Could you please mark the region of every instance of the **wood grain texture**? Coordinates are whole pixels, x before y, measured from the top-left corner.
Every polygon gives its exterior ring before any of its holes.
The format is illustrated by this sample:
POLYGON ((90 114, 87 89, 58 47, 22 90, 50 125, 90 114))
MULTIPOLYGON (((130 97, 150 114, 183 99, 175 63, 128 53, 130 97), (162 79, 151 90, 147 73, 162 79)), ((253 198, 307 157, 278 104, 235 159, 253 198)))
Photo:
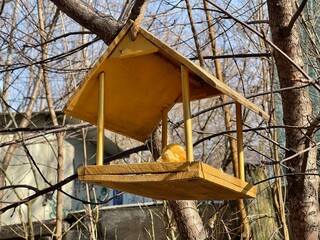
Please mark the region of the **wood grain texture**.
POLYGON ((92 166, 80 167, 78 171, 79 179, 83 181, 112 188, 139 195, 156 199, 177 200, 222 200, 255 197, 255 187, 239 179, 222 172, 208 165, 201 162, 186 162, 184 163, 157 163, 135 164, 123 164, 99 166, 92 166))
POLYGON ((105 128, 143 142, 147 140, 162 118, 162 111, 168 111, 177 103, 182 102, 182 91, 180 66, 184 65, 189 76, 190 101, 197 100, 214 96, 225 94, 268 120, 269 115, 213 76, 146 31, 141 28, 135 41, 130 40, 130 28, 133 24, 128 22, 103 55, 89 72, 84 80, 64 109, 65 113, 93 124, 97 124, 97 108, 98 102, 94 96, 98 94, 98 76, 101 72, 105 72, 106 78, 105 87, 105 128))

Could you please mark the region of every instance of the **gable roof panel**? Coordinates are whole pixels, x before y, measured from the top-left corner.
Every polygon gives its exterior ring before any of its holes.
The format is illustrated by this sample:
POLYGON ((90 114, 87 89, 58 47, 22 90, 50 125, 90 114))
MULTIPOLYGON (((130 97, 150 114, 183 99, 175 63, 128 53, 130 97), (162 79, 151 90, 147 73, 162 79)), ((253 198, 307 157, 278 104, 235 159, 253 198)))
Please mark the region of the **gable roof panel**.
POLYGON ((191 100, 200 99, 223 94, 227 95, 236 101, 249 108, 266 119, 270 118, 265 112, 220 81, 149 33, 141 28, 135 41, 130 40, 130 28, 132 24, 130 21, 122 30, 109 47, 105 53, 88 73, 86 78, 81 84, 64 109, 65 113, 96 125, 97 120, 98 100, 98 76, 101 72, 105 72, 105 127, 110 130, 133 138, 140 141, 144 141, 148 139, 154 128, 158 125, 161 120, 161 112, 165 109, 170 110, 175 103, 182 101, 180 69, 182 63, 189 69, 190 95, 191 100))

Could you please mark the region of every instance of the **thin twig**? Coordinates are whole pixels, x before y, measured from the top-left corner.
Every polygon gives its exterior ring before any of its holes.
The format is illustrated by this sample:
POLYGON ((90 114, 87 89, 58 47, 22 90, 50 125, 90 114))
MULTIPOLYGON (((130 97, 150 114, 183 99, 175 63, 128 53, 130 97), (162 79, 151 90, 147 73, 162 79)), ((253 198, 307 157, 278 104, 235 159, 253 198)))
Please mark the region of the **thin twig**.
POLYGON ((105 158, 104 159, 104 164, 108 163, 114 160, 123 158, 127 157, 132 154, 135 153, 142 151, 148 150, 147 144, 146 144, 133 148, 129 149, 117 154, 111 155, 113 156, 109 156, 105 158))
MULTIPOLYGON (((267 43, 274 49, 278 52, 286 59, 303 75, 311 84, 315 85, 315 81, 297 64, 285 53, 277 46, 265 36, 252 27, 247 24, 236 17, 232 14, 231 14, 227 11, 211 1, 208 0, 209 3, 218 9, 226 15, 232 19, 236 22, 240 24, 251 31, 257 35, 267 43)), ((314 86, 319 90, 320 90, 318 86, 314 86)))
MULTIPOLYGON (((280 93, 284 91, 286 91, 303 88, 308 86, 311 84, 307 83, 309 84, 305 84, 298 86, 289 87, 285 88, 282 88, 275 90, 265 92, 257 93, 252 95, 246 96, 247 99, 251 99, 256 97, 269 94, 280 93)), ((191 118, 197 117, 198 116, 209 111, 231 104, 235 103, 234 102, 232 99, 231 101, 225 102, 215 105, 214 106, 200 111, 191 115, 191 118)), ((177 127, 183 124, 183 120, 174 123, 174 127, 177 127)))
POLYGON ((204 68, 205 63, 204 60, 201 49, 199 41, 197 32, 195 26, 193 17, 192 12, 192 8, 189 0, 185 0, 186 5, 188 14, 191 27, 192 32, 195 45, 197 54, 198 56, 199 62, 201 67, 204 68))
MULTIPOLYGON (((5 212, 10 209, 15 208, 32 200, 38 197, 53 191, 61 189, 61 187, 78 178, 78 174, 76 173, 66 178, 60 182, 49 187, 41 190, 39 190, 34 194, 27 197, 18 202, 13 203, 13 204, 7 206, 0 209, 0 214, 4 213, 5 212)), ((98 202, 90 202, 82 200, 81 201, 82 202, 86 204, 96 205, 105 204, 109 202, 115 198, 123 194, 123 192, 119 192, 119 193, 110 198, 109 197, 106 201, 98 202)), ((79 201, 81 200, 78 199, 74 199, 79 201)))
MULTIPOLYGON (((25 138, 20 138, 13 140, 1 143, 0 144, 0 148, 10 145, 16 144, 39 137, 54 133, 63 132, 76 129, 84 128, 89 126, 92 124, 84 123, 80 123, 82 124, 70 125, 72 126, 56 127, 54 129, 54 126, 51 130, 47 130, 43 132, 36 134, 35 134, 28 136, 23 137, 25 138)), ((23 129, 22 127, 21 129, 23 129)))
POLYGON ((0 187, 0 191, 8 189, 17 188, 25 188, 35 191, 33 192, 37 192, 40 190, 30 185, 23 184, 19 184, 17 185, 11 185, 0 187))
MULTIPOLYGON (((211 60, 218 59, 235 58, 244 58, 263 57, 267 57, 267 58, 271 57, 271 53, 240 53, 238 54, 228 54, 212 56, 203 56, 204 59, 213 59, 211 60)), ((192 60, 197 60, 200 58, 196 57, 193 57, 188 59, 192 60)))
POLYGON ((0 133, 6 133, 25 132, 34 132, 47 131, 56 130, 65 131, 74 130, 91 126, 91 124, 87 123, 82 123, 78 124, 70 125, 66 125, 43 127, 38 127, 32 128, 28 127, 24 128, 25 127, 12 128, 0 129, 0 133))
POLYGON ((4 67, 4 70, 0 70, 0 74, 1 73, 9 71, 13 71, 25 68, 36 65, 46 63, 63 59, 66 57, 78 52, 96 42, 100 40, 97 36, 96 38, 95 38, 91 41, 80 46, 70 50, 64 53, 42 60, 36 61, 32 63, 24 64, 26 63, 19 63, 8 65, 0 65, 0 67, 4 67))
POLYGON ((308 0, 303 0, 299 7, 291 19, 287 27, 286 26, 286 31, 288 34, 291 30, 294 24, 299 17, 303 10, 308 0))
POLYGON ((3 0, 1 4, 0 11, 0 17, 2 14, 4 9, 5 3, 6 1, 3 0))
POLYGON ((26 198, 25 198, 19 202, 15 203, 0 209, 0 214, 3 213, 12 208, 15 208, 36 198, 47 193, 54 191, 60 188, 64 185, 74 180, 78 177, 78 175, 77 173, 72 175, 60 182, 56 184, 42 190, 40 190, 34 194, 26 198))
POLYGON ((76 35, 93 34, 92 32, 88 31, 74 31, 76 32, 71 32, 64 34, 61 35, 51 39, 39 44, 33 44, 27 45, 29 44, 24 45, 25 48, 35 48, 43 45, 46 44, 57 41, 58 40, 62 38, 65 38, 69 36, 76 35))
POLYGON ((279 178, 291 176, 320 176, 320 174, 318 173, 289 173, 285 174, 276 176, 271 176, 273 177, 266 178, 258 182, 252 184, 254 185, 258 185, 265 182, 273 180, 277 178, 279 178))

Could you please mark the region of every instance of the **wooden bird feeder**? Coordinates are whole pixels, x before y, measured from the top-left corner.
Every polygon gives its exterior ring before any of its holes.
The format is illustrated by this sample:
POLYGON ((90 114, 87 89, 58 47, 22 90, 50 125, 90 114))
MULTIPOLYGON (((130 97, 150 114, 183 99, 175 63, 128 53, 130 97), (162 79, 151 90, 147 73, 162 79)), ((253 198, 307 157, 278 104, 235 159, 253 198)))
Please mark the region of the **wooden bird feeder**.
POLYGON ((269 115, 226 85, 146 31, 140 28, 136 39, 132 41, 130 37, 131 22, 124 27, 104 54, 94 66, 68 103, 64 110, 66 114, 91 123, 98 126, 98 137, 96 165, 92 166, 83 166, 78 169, 79 179, 84 181, 135 194, 156 199, 179 200, 217 200, 255 197, 256 192, 255 187, 245 182, 243 149, 242 144, 242 119, 241 106, 245 106, 269 121, 269 115), (234 177, 203 163, 193 159, 193 152, 190 107, 190 101, 221 95, 225 94, 236 102, 237 137, 239 165, 238 174, 239 178, 234 177), (103 145, 104 128, 143 142, 147 140, 157 125, 162 121, 163 135, 162 144, 166 147, 167 113, 177 103, 183 103, 185 135, 187 162, 169 163, 155 163, 103 165, 103 145))

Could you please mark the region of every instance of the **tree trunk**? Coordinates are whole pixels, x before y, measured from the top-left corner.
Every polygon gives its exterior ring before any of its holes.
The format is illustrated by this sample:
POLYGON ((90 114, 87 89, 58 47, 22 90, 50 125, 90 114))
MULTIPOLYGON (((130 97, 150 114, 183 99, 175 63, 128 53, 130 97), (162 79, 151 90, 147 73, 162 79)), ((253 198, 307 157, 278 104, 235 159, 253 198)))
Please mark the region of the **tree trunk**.
MULTIPOLYGON (((287 178, 288 184, 289 208, 292 239, 318 239, 319 225, 319 207, 318 198, 319 176, 303 175, 299 175, 291 176, 287 178)), ((302 52, 300 44, 299 33, 296 23, 291 29, 287 27, 294 13, 294 0, 268 0, 268 8, 273 42, 283 51, 296 63, 300 66, 303 66, 302 52)), ((295 88, 297 89, 281 92, 283 108, 283 120, 285 125, 305 127, 309 125, 312 118, 311 111, 311 104, 307 88, 295 88)), ((284 58, 279 52, 275 52, 274 56, 276 63, 281 88, 301 86, 306 79, 301 73, 284 58)), ((312 148, 308 152, 299 155, 287 162, 289 173, 317 173, 316 158, 316 149, 312 148)), ((286 147, 291 150, 286 152, 286 158, 311 146, 312 141, 306 137, 306 131, 300 129, 286 128, 286 147)))
MULTIPOLYGON (((195 201, 178 200, 180 201, 167 201, 170 207, 176 222, 182 240, 203 240, 207 238, 207 234, 204 227, 203 222, 198 210, 197 205, 195 201)), ((162 130, 159 125, 153 132, 148 144, 149 147, 154 159, 158 159, 160 155, 161 151, 161 144, 162 130)), ((168 132, 168 139, 173 139, 172 132, 170 129, 168 132)))
POLYGON ((59 9, 82 26, 86 28, 91 31, 103 40, 106 44, 110 44, 117 35, 120 29, 121 31, 121 26, 115 18, 110 15, 107 15, 99 11, 98 11, 88 4, 82 1, 76 0, 51 0, 59 9))
POLYGON ((177 224, 178 229, 180 234, 180 238, 184 240, 195 240, 206 239, 207 236, 203 226, 203 223, 196 205, 196 201, 184 201, 180 200, 178 201, 169 201, 169 205, 172 211, 177 224))
MULTIPOLYGON (((278 230, 280 226, 279 226, 273 201, 273 195, 272 190, 269 182, 264 182, 257 185, 257 197, 253 200, 246 200, 251 203, 248 206, 248 214, 250 217, 251 226, 252 234, 252 239, 269 239, 278 240, 283 239, 280 233, 278 230)), ((251 164, 247 164, 246 167, 247 178, 246 180, 250 183, 254 183, 258 182, 267 178, 265 171, 267 171, 263 167, 251 164)))

